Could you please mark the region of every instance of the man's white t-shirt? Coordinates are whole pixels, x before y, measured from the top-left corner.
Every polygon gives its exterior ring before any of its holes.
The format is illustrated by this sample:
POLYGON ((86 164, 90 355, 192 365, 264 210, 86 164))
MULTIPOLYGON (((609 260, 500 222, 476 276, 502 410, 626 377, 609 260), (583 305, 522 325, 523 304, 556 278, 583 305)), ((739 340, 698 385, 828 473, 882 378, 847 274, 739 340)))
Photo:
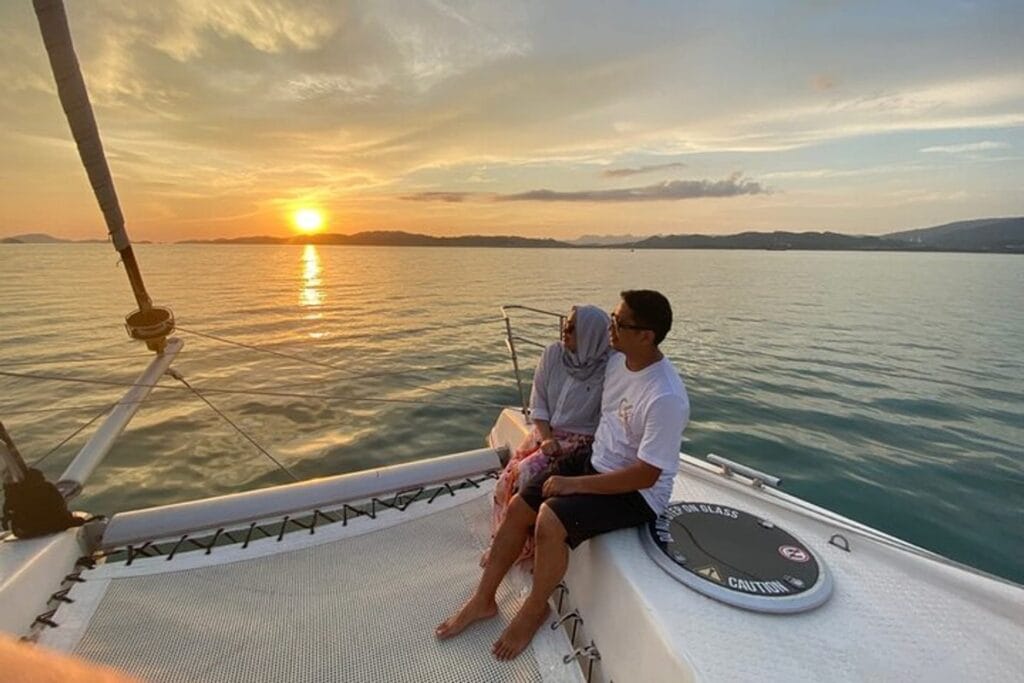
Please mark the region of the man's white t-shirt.
POLYGON ((643 461, 660 469, 661 473, 654 486, 638 491, 655 514, 660 515, 668 504, 671 495, 673 479, 678 469, 682 433, 688 421, 690 410, 688 396, 682 380, 667 357, 635 373, 626 367, 624 353, 614 353, 608 360, 602 397, 601 417, 595 436, 591 464, 600 474, 622 469, 643 461))

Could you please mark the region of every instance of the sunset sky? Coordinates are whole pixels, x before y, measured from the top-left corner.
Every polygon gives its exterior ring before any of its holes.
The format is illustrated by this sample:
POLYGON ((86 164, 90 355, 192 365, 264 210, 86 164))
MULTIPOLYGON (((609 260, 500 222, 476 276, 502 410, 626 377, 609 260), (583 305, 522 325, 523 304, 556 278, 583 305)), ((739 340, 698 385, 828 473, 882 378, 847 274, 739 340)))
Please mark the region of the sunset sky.
MULTIPOLYGON (((384 0, 365 2, 285 2, 174 0, 131 2, 67 0, 70 25, 132 238, 154 240, 291 234, 296 210, 320 210, 326 231, 403 230, 433 234, 506 234, 562 238, 591 234, 719 233, 787 229, 873 234, 963 219, 1024 214, 1024 2, 1005 2, 680 2, 467 2, 384 0)), ((0 235, 40 232, 76 239, 104 236, 105 230, 63 117, 30 1, 0 2, 0 235)))

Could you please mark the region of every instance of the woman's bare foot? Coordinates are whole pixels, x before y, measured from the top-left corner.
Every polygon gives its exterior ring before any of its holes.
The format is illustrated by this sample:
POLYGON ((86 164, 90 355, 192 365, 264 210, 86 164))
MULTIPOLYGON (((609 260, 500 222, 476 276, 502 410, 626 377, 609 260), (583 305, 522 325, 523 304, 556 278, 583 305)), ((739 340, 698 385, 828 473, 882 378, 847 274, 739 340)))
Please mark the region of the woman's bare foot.
POLYGON ((481 556, 479 561, 479 565, 481 568, 485 568, 489 562, 491 550, 489 546, 481 556))
POLYGON ((497 606, 493 598, 489 600, 484 600, 474 595, 453 615, 436 627, 435 634, 438 639, 443 640, 454 636, 458 634, 471 624, 479 620, 491 618, 497 614, 497 606))
POLYGON ((545 600, 539 607, 527 600, 516 614, 512 621, 492 647, 492 652, 498 660, 512 660, 525 649, 550 612, 550 608, 545 600))

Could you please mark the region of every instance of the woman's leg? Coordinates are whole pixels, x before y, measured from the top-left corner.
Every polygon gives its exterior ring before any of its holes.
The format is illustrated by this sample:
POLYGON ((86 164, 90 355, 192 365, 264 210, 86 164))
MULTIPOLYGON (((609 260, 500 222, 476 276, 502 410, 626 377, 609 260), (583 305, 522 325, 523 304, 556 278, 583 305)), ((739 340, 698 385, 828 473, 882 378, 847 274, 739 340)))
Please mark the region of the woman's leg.
MULTIPOLYGON (((517 490, 521 490, 531 479, 544 472, 550 470, 554 460, 538 450, 522 460, 519 464, 519 476, 517 484, 517 490)), ((531 562, 534 555, 534 538, 532 534, 527 538, 517 562, 526 565, 531 562)))
MULTIPOLYGON (((522 461, 539 452, 539 435, 534 427, 513 454, 499 476, 495 486, 491 517, 491 542, 506 517, 508 505, 519 488, 519 481, 522 461)), ((486 567, 490 554, 490 545, 481 556, 479 563, 481 567, 486 567)))
POLYGON ((495 596, 501 582, 519 555, 523 544, 528 536, 538 513, 517 494, 510 503, 507 515, 492 543, 492 555, 472 596, 450 617, 437 626, 435 633, 439 639, 445 639, 458 634, 473 622, 493 617, 497 612, 495 596))
POLYGON ((537 450, 522 459, 518 464, 518 468, 517 477, 515 481, 515 490, 517 491, 524 487, 529 481, 542 472, 549 469, 554 459, 537 450))

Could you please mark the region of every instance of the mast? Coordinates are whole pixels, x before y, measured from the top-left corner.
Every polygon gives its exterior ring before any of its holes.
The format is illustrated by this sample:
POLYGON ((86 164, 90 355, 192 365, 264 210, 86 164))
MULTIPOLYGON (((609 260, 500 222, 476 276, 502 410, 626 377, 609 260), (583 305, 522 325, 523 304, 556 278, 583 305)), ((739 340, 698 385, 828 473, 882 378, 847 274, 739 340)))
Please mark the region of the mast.
MULTIPOLYGON (((86 480, 112 447, 115 439, 124 429, 183 345, 180 339, 167 339, 174 329, 174 317, 170 308, 154 306, 144 284, 138 263, 131 245, 86 88, 74 48, 64 6, 62 0, 32 0, 55 80, 59 97, 83 164, 105 220, 110 238, 124 265, 138 308, 125 317, 126 329, 131 337, 145 342, 156 355, 140 378, 71 462, 55 487, 58 501, 70 500, 80 492, 86 480)), ((63 518, 64 526, 45 527, 49 532, 75 522, 68 516, 63 518)), ((30 510, 25 517, 31 521, 35 515, 30 510)), ((61 522, 61 510, 57 509, 55 518, 61 522)))
POLYGON ((74 48, 65 10, 62 0, 32 0, 56 83, 59 97, 91 185, 104 217, 110 238, 125 267, 139 309, 126 316, 126 327, 130 336, 145 341, 150 349, 158 352, 163 349, 167 337, 174 329, 173 313, 167 308, 154 306, 145 287, 140 270, 129 239, 113 181, 106 159, 88 94, 74 48))

